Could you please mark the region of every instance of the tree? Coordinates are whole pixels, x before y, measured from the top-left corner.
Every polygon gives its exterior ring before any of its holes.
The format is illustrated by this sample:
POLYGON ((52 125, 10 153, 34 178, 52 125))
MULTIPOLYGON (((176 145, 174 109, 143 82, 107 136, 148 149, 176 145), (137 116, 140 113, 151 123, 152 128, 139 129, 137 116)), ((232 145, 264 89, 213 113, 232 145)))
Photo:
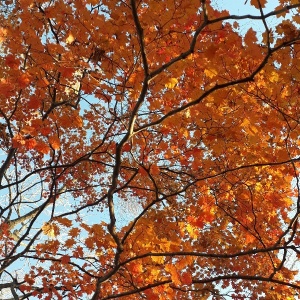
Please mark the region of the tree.
POLYGON ((299 263, 293 264, 300 255, 299 221, 300 205, 299 160, 300 110, 300 69, 299 0, 280 1, 272 11, 265 9, 267 0, 252 0, 244 6, 256 8, 256 14, 232 15, 227 11, 218 10, 212 1, 98 0, 6 0, 1 3, 0 24, 1 55, 0 60, 0 136, 2 165, 0 169, 1 199, 1 248, 1 299, 295 299, 300 288, 299 263), (244 33, 240 27, 243 20, 261 24, 263 32, 250 28, 244 33), (270 19, 277 21, 270 26, 270 19))

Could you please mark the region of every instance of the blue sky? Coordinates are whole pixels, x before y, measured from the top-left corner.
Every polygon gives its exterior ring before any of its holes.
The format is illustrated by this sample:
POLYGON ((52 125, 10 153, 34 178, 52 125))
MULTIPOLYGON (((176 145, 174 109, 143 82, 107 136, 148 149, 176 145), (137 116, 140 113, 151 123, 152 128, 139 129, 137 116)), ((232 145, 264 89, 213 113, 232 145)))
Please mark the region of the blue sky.
MULTIPOLYGON (((245 5, 245 0, 236 0, 238 1, 230 0, 212 0, 213 6, 220 10, 229 10, 230 14, 241 15, 250 14, 255 15, 259 15, 259 11, 255 7, 250 4, 252 0, 248 0, 245 5)), ((243 20, 238 22, 240 25, 240 29, 239 29, 242 34, 246 33, 251 26, 258 34, 258 39, 261 31, 263 33, 264 27, 262 21, 247 20, 243 20)), ((262 10, 266 14, 273 10, 279 5, 279 1, 275 0, 268 0, 266 7, 262 10)), ((283 18, 278 18, 274 16, 267 19, 267 23, 270 28, 275 27, 283 18)))

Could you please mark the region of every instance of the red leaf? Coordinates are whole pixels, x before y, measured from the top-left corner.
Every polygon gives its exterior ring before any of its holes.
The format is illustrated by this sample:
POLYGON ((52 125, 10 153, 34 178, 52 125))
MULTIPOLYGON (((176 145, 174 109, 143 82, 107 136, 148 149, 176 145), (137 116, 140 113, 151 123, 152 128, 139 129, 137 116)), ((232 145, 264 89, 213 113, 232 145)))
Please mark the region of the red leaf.
POLYGON ((130 152, 131 148, 131 144, 129 143, 125 143, 122 148, 123 152, 130 152))

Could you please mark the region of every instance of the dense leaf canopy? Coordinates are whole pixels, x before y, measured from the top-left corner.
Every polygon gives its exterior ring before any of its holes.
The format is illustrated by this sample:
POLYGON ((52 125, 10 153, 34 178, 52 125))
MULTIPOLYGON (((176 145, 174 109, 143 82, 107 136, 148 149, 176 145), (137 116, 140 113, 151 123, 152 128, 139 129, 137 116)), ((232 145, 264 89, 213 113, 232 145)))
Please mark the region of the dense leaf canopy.
POLYGON ((300 289, 299 273, 300 241, 298 222, 300 210, 300 96, 300 5, 298 0, 281 0, 270 9, 266 0, 236 0, 255 13, 232 15, 229 11, 219 9, 211 0, 3 0, 0 5, 0 197, 0 271, 0 299, 7 299, 227 299, 296 299, 300 289))

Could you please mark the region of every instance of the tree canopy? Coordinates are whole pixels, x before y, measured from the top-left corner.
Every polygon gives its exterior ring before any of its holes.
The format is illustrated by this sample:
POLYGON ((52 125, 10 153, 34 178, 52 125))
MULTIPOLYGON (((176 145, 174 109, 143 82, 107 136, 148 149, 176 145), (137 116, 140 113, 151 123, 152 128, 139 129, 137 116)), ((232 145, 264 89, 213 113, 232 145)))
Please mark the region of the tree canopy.
POLYGON ((227 10, 221 10, 210 0, 5 0, 0 3, 0 188, 0 293, 1 299, 114 299, 296 299, 300 289, 299 271, 300 243, 299 229, 300 197, 299 173, 300 167, 300 5, 298 0, 281 0, 270 10, 266 0, 240 0, 245 7, 246 14, 233 15, 227 10), (257 13, 246 13, 251 6, 257 13), (245 21, 251 24, 243 31, 245 21))

